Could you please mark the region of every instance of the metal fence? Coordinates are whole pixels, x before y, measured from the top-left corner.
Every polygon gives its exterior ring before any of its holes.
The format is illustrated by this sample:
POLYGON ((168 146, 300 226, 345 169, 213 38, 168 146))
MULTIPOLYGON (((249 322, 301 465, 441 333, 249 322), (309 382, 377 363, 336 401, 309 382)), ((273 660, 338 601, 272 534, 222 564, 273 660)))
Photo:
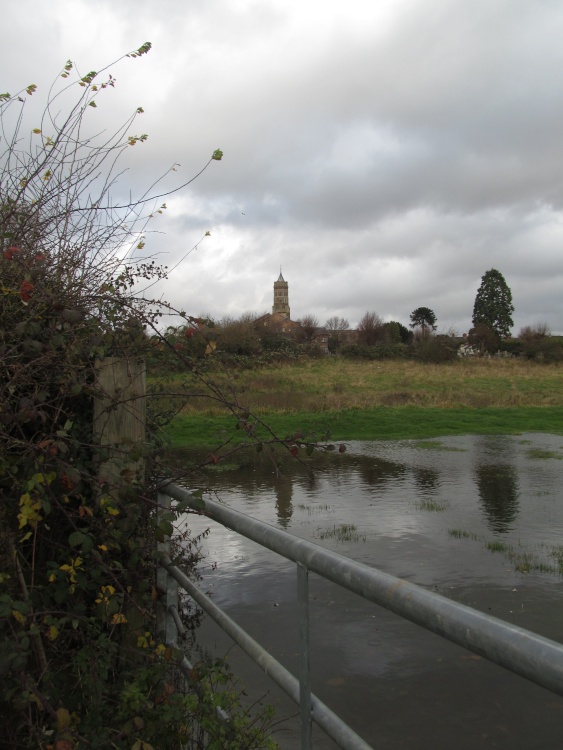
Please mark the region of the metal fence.
MULTIPOLYGON (((344 750, 370 750, 370 746, 312 693, 309 666, 309 629, 308 572, 313 572, 408 620, 465 648, 559 695, 563 695, 563 645, 449 599, 411 583, 352 560, 211 500, 203 500, 204 512, 208 517, 296 563, 297 573, 298 621, 300 648, 300 673, 298 679, 289 672, 229 617, 179 569, 171 564, 167 544, 160 545, 159 589, 168 593, 162 609, 161 627, 168 643, 175 643, 181 623, 176 611, 177 587, 181 586, 196 602, 301 708, 301 750, 310 750, 312 741, 312 721, 316 723, 344 750)), ((200 510, 202 501, 194 499, 186 489, 172 483, 162 484, 159 496, 159 508, 170 508, 171 498, 200 510)))

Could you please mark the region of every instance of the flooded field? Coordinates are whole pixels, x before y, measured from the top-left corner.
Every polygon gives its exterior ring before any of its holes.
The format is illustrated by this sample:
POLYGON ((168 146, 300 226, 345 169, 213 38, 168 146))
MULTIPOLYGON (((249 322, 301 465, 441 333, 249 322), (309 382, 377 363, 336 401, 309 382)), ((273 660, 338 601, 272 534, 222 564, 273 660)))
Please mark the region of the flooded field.
MULTIPOLYGON (((532 433, 515 437, 453 437, 429 441, 349 443, 345 454, 332 453, 310 458, 305 466, 294 460, 285 462, 279 478, 265 460, 214 475, 211 484, 223 503, 296 535, 563 643, 563 437, 532 433)), ((494 748, 520 750, 560 748, 563 725, 563 699, 419 628, 311 574, 311 660, 313 691, 376 748, 494 748)), ((186 519, 195 534, 209 526, 212 531, 204 543, 203 587, 212 593, 214 600, 292 671, 297 671, 296 565, 203 518, 190 516, 186 519)), ((283 749, 299 748, 297 710, 210 620, 205 618, 199 640, 214 653, 225 654, 254 699, 267 694, 283 720, 275 736, 283 749)), ((314 747, 332 749, 333 744, 317 728, 314 747)))

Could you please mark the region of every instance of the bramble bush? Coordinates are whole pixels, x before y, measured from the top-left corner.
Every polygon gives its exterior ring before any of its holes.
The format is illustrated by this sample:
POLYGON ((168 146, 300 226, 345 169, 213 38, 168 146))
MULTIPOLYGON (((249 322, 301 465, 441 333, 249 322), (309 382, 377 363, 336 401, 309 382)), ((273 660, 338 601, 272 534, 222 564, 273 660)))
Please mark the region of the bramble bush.
MULTIPOLYGON (((175 516, 156 516, 156 495, 149 476, 159 473, 157 429, 168 416, 153 403, 146 438, 117 456, 120 472, 105 471, 116 452, 100 444, 94 428, 94 404, 109 397, 100 387, 98 372, 113 357, 132 364, 134 360, 182 361, 197 383, 204 385, 205 371, 195 369, 189 352, 177 352, 157 328, 164 304, 151 302, 137 293, 140 285, 164 278, 167 270, 148 260, 133 260, 146 242, 146 228, 166 206, 148 194, 120 206, 111 196, 117 159, 129 148, 146 140, 146 134, 129 135, 141 108, 113 135, 88 136, 88 117, 108 94, 115 95, 116 80, 107 69, 81 76, 69 60, 60 73, 61 89, 52 88, 42 118, 26 137, 25 99, 37 95, 34 84, 13 96, 0 93, 0 311, 2 322, 0 333, 0 687, 1 747, 58 749, 91 748, 146 750, 157 747, 251 748, 271 746, 263 733, 270 716, 247 717, 231 687, 226 669, 219 663, 197 665, 197 692, 178 679, 177 651, 158 641, 155 624, 155 543, 173 530, 175 516), (215 717, 218 702, 231 712, 233 720, 222 726, 215 717), (218 682, 227 686, 216 693, 210 688, 218 682)), ((185 541, 174 558, 193 573, 198 560, 197 540, 185 541)), ((127 56, 135 59, 150 52, 149 42, 127 56)), ((243 412, 233 398, 227 404, 235 416, 243 412)), ((120 400, 119 393, 106 409, 110 414, 120 400)), ((194 390, 188 389, 174 397, 188 399, 194 390)), ((181 313, 185 326, 194 326, 194 320, 181 313)), ((221 159, 221 152, 216 150, 207 164, 221 159)), ((211 386, 213 398, 224 398, 219 390, 211 386)))

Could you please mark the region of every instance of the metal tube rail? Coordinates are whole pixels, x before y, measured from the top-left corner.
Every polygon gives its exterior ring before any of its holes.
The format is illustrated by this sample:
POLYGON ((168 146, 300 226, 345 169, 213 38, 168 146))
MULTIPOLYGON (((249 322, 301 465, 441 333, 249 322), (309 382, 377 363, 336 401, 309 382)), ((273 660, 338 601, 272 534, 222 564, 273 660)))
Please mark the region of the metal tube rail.
MULTIPOLYGON (((211 500, 203 499, 204 510, 209 517, 283 556, 404 618, 417 624, 559 695, 563 695, 563 645, 449 599, 404 580, 357 562, 271 526, 211 500)), ((180 502, 190 502, 191 498, 189 491, 172 483, 162 483, 160 490, 180 502)), ((193 499, 193 508, 201 510, 202 500, 193 499)))
MULTIPOLYGON (((225 613, 178 568, 171 563, 169 558, 163 557, 158 561, 163 567, 217 623, 262 669, 278 685, 299 705, 300 701, 300 681, 293 675, 225 613)), ((341 747, 353 750, 373 750, 370 746, 321 701, 313 695, 309 694, 310 710, 315 722, 341 747)), ((306 737, 310 743, 310 726, 306 737)), ((310 715, 306 719, 310 725, 310 715)))

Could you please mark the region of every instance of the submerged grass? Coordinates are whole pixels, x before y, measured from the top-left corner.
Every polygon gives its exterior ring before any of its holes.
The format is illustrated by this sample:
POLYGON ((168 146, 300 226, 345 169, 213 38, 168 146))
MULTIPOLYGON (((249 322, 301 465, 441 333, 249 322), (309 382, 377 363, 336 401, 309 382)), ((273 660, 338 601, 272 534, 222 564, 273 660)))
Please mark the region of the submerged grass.
POLYGON ((353 524, 342 524, 338 525, 334 525, 332 528, 319 530, 317 537, 322 540, 329 539, 334 539, 339 542, 353 542, 366 541, 366 536, 359 534, 357 527, 353 524))
POLYGON ((545 549, 543 556, 499 541, 493 541, 486 544, 487 549, 493 552, 504 554, 513 565, 516 571, 522 573, 536 572, 563 575, 563 545, 539 545, 545 549), (546 553, 548 558, 553 558, 553 563, 544 561, 546 553))
POLYGON ((532 449, 527 452, 529 457, 535 459, 552 459, 563 460, 563 453, 558 453, 554 451, 539 449, 532 449))
POLYGON ((470 539, 474 541, 478 541, 478 537, 477 534, 461 529, 449 529, 448 532, 449 535, 455 538, 461 539, 463 538, 470 539))
POLYGON ((422 500, 415 505, 420 510, 424 511, 439 512, 445 511, 450 505, 446 502, 439 502, 431 500, 422 500))

